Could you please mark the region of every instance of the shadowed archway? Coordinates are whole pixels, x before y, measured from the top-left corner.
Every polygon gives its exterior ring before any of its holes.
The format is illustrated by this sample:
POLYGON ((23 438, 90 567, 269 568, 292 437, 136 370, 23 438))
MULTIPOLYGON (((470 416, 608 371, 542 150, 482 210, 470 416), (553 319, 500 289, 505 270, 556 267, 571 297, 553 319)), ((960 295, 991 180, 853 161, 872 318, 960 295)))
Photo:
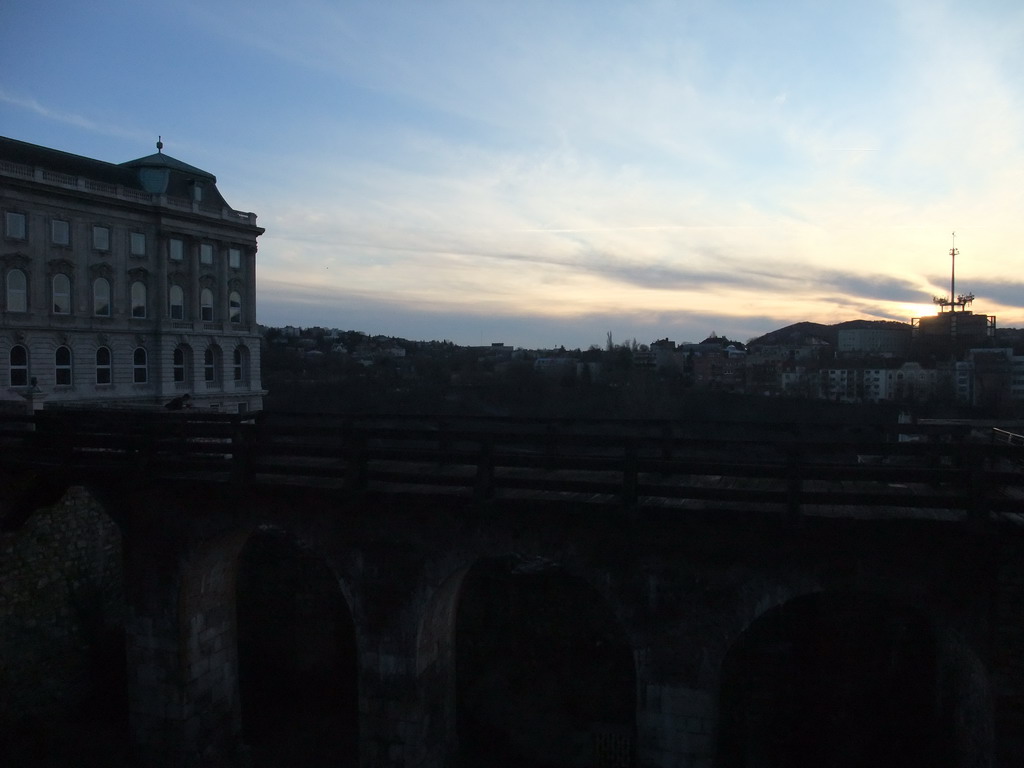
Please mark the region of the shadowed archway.
POLYGON ((635 739, 636 684, 634 660, 628 640, 606 604, 592 588, 549 563, 502 558, 477 562, 464 577, 455 626, 456 707, 460 765, 527 768, 573 768, 632 765, 635 739))
POLYGON ((717 768, 865 768, 888 765, 904 768, 961 768, 990 765, 991 724, 986 712, 987 682, 977 660, 937 631, 925 617, 871 595, 819 593, 795 598, 758 618, 734 643, 722 666, 717 768))
POLYGON ((300 548, 278 530, 261 530, 251 537, 239 555, 237 591, 237 638, 243 737, 251 747, 255 768, 284 766, 345 768, 358 765, 358 711, 355 632, 351 614, 332 571, 320 558, 300 548))

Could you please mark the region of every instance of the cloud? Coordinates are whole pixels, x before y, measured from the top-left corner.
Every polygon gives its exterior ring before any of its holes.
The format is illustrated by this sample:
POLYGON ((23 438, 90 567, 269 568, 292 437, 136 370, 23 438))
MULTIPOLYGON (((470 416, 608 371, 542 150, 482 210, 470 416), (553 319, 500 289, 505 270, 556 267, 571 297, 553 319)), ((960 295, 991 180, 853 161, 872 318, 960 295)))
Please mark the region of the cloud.
POLYGON ((63 124, 108 137, 127 140, 132 142, 141 141, 148 141, 151 137, 136 131, 130 130, 118 125, 106 123, 94 120, 80 114, 63 111, 45 105, 34 98, 13 94, 0 86, 0 102, 19 110, 25 111, 49 121, 63 124))
MULTIPOLYGON (((973 280, 957 285, 957 293, 966 292, 973 293, 976 297, 976 311, 986 312, 983 307, 987 304, 992 304, 1009 309, 1015 318, 1014 322, 1020 322, 1024 317, 1024 282, 1017 280, 1003 280, 999 281, 979 280, 973 280)), ((941 295, 949 295, 947 291, 941 295)))
POLYGON ((875 305, 897 303, 901 304, 928 303, 932 297, 922 294, 920 285, 912 281, 893 277, 864 275, 850 271, 824 271, 811 276, 812 284, 819 286, 822 293, 832 290, 841 291, 843 296, 856 296, 875 305))

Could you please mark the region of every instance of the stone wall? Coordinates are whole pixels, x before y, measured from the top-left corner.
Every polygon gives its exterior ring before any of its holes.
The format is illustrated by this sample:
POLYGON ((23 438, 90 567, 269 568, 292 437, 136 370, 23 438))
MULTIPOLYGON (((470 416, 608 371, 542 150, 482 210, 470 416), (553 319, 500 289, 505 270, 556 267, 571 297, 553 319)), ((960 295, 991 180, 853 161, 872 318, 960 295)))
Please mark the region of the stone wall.
POLYGON ((85 489, 77 487, 69 489, 55 505, 36 511, 17 531, 0 533, 0 734, 27 718, 60 717, 82 706, 105 685, 104 679, 123 687, 123 681, 108 680, 123 664, 124 601, 120 530, 85 489))

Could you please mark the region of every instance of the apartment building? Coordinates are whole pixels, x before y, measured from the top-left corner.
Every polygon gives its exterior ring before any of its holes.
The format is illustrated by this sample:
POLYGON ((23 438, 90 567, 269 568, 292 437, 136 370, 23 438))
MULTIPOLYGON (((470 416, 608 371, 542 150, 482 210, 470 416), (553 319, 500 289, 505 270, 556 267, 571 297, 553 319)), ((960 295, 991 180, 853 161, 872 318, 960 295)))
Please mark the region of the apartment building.
POLYGON ((906 402, 924 402, 935 396, 939 381, 939 372, 933 368, 927 368, 916 362, 903 362, 897 365, 881 366, 877 363, 843 368, 821 369, 821 397, 852 402, 876 402, 888 400, 906 402))
POLYGON ((158 141, 157 153, 117 165, 7 138, 0 138, 0 280, 0 383, 38 408, 76 404, 159 407, 188 393, 192 407, 243 412, 261 409, 260 342, 256 324, 256 239, 265 231, 257 226, 255 214, 232 209, 219 192, 214 175, 164 154, 158 141))

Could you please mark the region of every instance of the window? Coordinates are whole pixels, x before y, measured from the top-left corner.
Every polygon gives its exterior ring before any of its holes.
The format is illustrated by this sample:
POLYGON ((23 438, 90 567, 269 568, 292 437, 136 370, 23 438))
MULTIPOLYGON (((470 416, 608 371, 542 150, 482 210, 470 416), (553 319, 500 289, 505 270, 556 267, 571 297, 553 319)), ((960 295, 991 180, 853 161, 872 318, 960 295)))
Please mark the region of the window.
POLYGON ((20 386, 28 386, 29 382, 28 367, 28 353, 26 347, 22 345, 16 345, 11 348, 9 357, 10 363, 10 385, 15 387, 20 386))
POLYGON ((177 285, 171 285, 169 292, 169 312, 170 318, 180 320, 184 318, 184 296, 182 287, 177 285))
POLYGON ((212 244, 204 243, 200 245, 200 264, 211 265, 213 264, 213 259, 214 249, 212 244))
POLYGON ((133 256, 145 256, 146 252, 146 237, 144 233, 132 232, 129 237, 130 253, 133 256))
POLYGON ((8 238, 21 240, 25 240, 27 236, 26 217, 24 213, 9 211, 5 213, 5 233, 8 238))
POLYGON ((101 385, 109 385, 112 381, 111 354, 110 349, 106 347, 99 347, 96 352, 96 384, 101 385))
POLYGON ((192 185, 193 200, 196 202, 202 202, 203 198, 203 187, 201 183, 197 182, 193 182, 192 185))
POLYGON ((148 379, 147 351, 144 348, 139 347, 134 350, 133 357, 133 379, 134 383, 146 383, 148 379))
POLYGON ((69 222, 63 220, 55 219, 51 221, 51 243, 55 245, 66 246, 70 245, 70 229, 69 222))
POLYGON ((228 254, 229 256, 229 267, 235 269, 241 268, 241 249, 237 248, 229 248, 228 254))
POLYGON ((110 228, 96 225, 92 227, 93 249, 100 251, 109 251, 110 247, 110 228))
POLYGON ((233 323, 241 323, 242 319, 241 306, 241 299, 240 294, 236 291, 232 291, 229 296, 229 320, 233 323))
POLYGON ((16 269, 8 271, 7 278, 7 311, 12 312, 27 312, 27 279, 25 274, 22 270, 16 269))
POLYGON ((204 353, 204 380, 209 385, 216 385, 220 380, 219 364, 220 360, 219 348, 212 346, 206 349, 204 353))
POLYGON ((93 312, 94 316, 107 317, 111 316, 110 293, 110 283, 104 278, 97 278, 93 284, 93 312))
POLYGON ((184 241, 176 238, 169 239, 169 259, 173 261, 182 261, 184 257, 184 241))
POLYGON ((53 314, 70 314, 71 308, 71 283, 69 277, 64 274, 58 274, 53 276, 52 284, 53 314))
POLYGON ((131 308, 131 317, 141 319, 146 318, 147 314, 147 291, 144 283, 137 281, 131 284, 130 292, 131 308))
POLYGON ((233 355, 233 381, 243 383, 247 381, 248 367, 248 349, 243 344, 235 348, 233 355))
POLYGON ((66 346, 61 346, 56 349, 55 356, 55 384, 58 386, 71 386, 72 382, 72 357, 70 348, 66 346))
POLYGON ((186 347, 180 346, 174 349, 172 361, 173 379, 175 383, 183 383, 187 381, 187 373, 190 356, 189 350, 186 347))
POLYGON ((213 320, 213 292, 207 288, 201 290, 200 306, 201 304, 201 321, 210 322, 213 320))

